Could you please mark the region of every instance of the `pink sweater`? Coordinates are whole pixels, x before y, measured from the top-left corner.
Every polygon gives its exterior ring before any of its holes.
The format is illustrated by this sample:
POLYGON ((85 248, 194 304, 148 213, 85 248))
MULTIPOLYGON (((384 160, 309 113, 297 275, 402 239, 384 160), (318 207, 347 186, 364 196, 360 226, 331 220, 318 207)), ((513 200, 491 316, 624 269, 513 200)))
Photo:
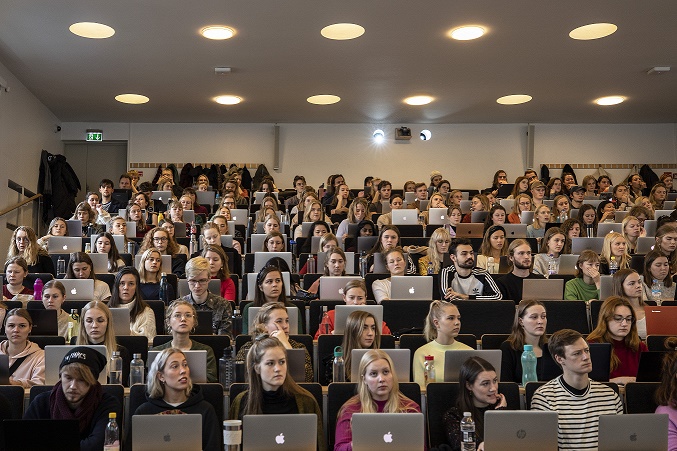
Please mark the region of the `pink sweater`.
MULTIPOLYGON (((43 350, 35 343, 29 341, 25 349, 15 356, 9 358, 9 367, 13 364, 16 359, 27 355, 27 357, 10 377, 10 384, 15 385, 20 385, 25 388, 29 388, 34 385, 45 385, 45 355, 43 350)), ((0 354, 8 354, 9 341, 5 340, 0 343, 0 354)))

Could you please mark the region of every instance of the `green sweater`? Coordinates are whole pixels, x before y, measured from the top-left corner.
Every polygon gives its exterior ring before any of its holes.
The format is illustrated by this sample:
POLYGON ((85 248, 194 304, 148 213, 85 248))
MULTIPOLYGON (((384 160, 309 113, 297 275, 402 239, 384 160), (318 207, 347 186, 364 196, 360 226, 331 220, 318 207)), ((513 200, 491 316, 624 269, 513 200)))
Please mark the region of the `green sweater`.
MULTIPOLYGON (((191 338, 192 345, 191 346, 191 350, 207 350, 207 379, 209 383, 218 383, 217 369, 215 355, 211 347, 198 342, 191 338)), ((170 339, 167 343, 153 347, 152 350, 156 351, 160 351, 172 347, 172 342, 170 339)))
POLYGON ((595 284, 590 285, 584 282, 583 278, 576 278, 566 282, 565 288, 564 299, 569 300, 581 300, 588 301, 592 299, 599 299, 600 293, 595 284))

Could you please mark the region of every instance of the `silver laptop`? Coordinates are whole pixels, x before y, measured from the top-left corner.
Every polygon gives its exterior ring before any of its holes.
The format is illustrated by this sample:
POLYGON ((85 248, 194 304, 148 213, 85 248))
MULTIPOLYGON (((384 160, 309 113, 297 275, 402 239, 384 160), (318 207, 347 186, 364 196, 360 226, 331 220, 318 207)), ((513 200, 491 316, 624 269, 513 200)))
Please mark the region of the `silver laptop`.
MULTIPOLYGON (((126 236, 128 238, 136 238, 136 233, 137 223, 133 221, 127 221, 126 236)), ((122 252, 127 251, 123 247, 122 252)))
POLYGON ((572 254, 579 254, 583 251, 588 249, 593 251, 598 254, 600 254, 603 246, 604 238, 602 237, 576 237, 572 239, 572 254))
POLYGON ((656 210, 654 213, 654 217, 657 219, 661 217, 662 216, 670 216, 673 211, 674 210, 668 210, 664 209, 662 210, 656 210))
POLYGON ((302 222, 301 226, 302 234, 301 232, 302 237, 308 237, 310 233, 310 230, 314 222, 310 222, 306 221, 304 222, 302 222))
MULTIPOLYGON (((190 369, 190 375, 193 383, 207 383, 207 350, 190 350, 188 351, 183 351, 186 357, 187 362, 190 369)), ((148 359, 147 366, 149 369, 156 357, 162 351, 153 350, 148 351, 148 359)))
MULTIPOLYGON (((374 268, 373 269, 373 273, 378 273, 389 274, 389 271, 384 260, 383 253, 377 252, 372 255, 374 256, 373 261, 374 268)), ((405 264, 408 264, 408 255, 406 252, 404 255, 405 264)))
POLYGON ((622 223, 599 223, 597 231, 597 237, 605 237, 608 233, 613 232, 621 233, 622 229, 622 223))
POLYGON ((83 233, 82 222, 76 219, 74 220, 66 220, 67 232, 67 236, 72 237, 82 237, 83 233))
MULTIPOLYGON (((178 279, 178 288, 179 296, 177 297, 182 297, 190 294, 189 284, 187 279, 178 279)), ((217 279, 210 279, 208 285, 208 291, 216 295, 220 296, 221 291, 221 280, 217 279)))
MULTIPOLYGON (((122 235, 112 235, 115 246, 119 253, 125 253, 126 249, 125 242, 124 243, 125 237, 122 235)), ((92 252, 96 252, 96 240, 98 235, 93 235, 90 239, 90 243, 92 252)))
POLYGON ((50 254, 67 254, 75 252, 82 252, 82 241, 83 241, 81 236, 53 236, 49 238, 49 243, 48 250, 50 254))
POLYGON ((153 200, 157 200, 161 202, 166 204, 170 201, 172 200, 173 193, 170 191, 152 191, 151 195, 151 199, 153 200))
POLYGON ((249 218, 248 211, 245 209, 231 209, 230 212, 231 216, 231 220, 236 223, 234 224, 247 226, 249 218))
MULTIPOLYGON (((71 350, 77 346, 75 345, 48 345, 44 347, 45 355, 45 385, 53 385, 60 381, 59 370, 59 366, 66 354, 71 350)), ((88 348, 91 348, 96 350, 108 359, 105 345, 87 345, 88 348)), ((99 375, 98 381, 102 384, 107 384, 107 364, 106 371, 102 371, 99 375)))
POLYGON ((243 420, 243 450, 250 451, 268 451, 272 450, 287 451, 315 451, 317 446, 317 416, 313 414, 271 414, 267 415, 244 415, 243 420))
POLYGON ((433 277, 423 276, 391 276, 391 294, 390 299, 403 300, 422 300, 433 301, 433 277))
POLYGON ((613 275, 600 275, 600 300, 604 301, 609 297, 613 295, 613 275))
POLYGON ((628 212, 626 211, 616 211, 615 214, 615 222, 620 223, 622 222, 624 218, 628 215, 628 212))
POLYGON ((322 276, 320 279, 320 284, 319 291, 320 295, 319 299, 324 300, 343 300, 343 291, 346 284, 353 280, 360 280, 361 276, 322 276))
POLYGON ((277 201, 278 197, 278 193, 276 192, 269 193, 265 192, 257 191, 253 194, 255 194, 254 204, 261 204, 264 198, 267 197, 274 197, 277 201))
POLYGON ((646 232, 646 237, 655 237, 657 226, 657 220, 648 220, 648 219, 644 221, 644 228, 646 232))
POLYGON ((335 305, 334 330, 334 335, 341 335, 345 333, 345 329, 348 316, 355 311, 364 311, 372 314, 375 317, 377 329, 382 332, 383 312, 383 305, 335 305))
POLYGON ((196 199, 199 204, 203 205, 210 206, 214 205, 215 201, 215 191, 211 191, 196 191, 196 199))
POLYGON ((520 215, 520 221, 522 224, 526 224, 528 225, 533 223, 534 221, 534 211, 522 211, 520 215))
POLYGON ((460 204, 460 208, 463 214, 466 214, 471 212, 471 201, 469 200, 461 200, 460 204))
POLYGON ((603 200, 601 199, 585 199, 583 203, 583 204, 587 204, 592 205, 596 209, 603 200))
POLYGON ((523 289, 522 300, 562 300, 564 291, 564 279, 523 279, 523 289))
MULTIPOLYGON (((407 349, 385 349, 381 348, 381 350, 387 353, 390 357, 394 366, 393 370, 394 370, 399 382, 408 382, 411 380, 410 375, 411 350, 407 349)), ((353 349, 351 352, 351 378, 352 381, 359 381, 359 364, 363 356, 370 349, 353 349)))
MULTIPOLYGON (((289 320, 289 335, 298 335, 298 321, 299 309, 296 307, 286 307, 289 320)), ((253 332, 254 328, 254 321, 261 307, 253 307, 253 306, 249 308, 248 325, 248 330, 253 332)))
POLYGON ((483 238, 484 232, 484 223, 461 223, 456 226, 456 238, 483 238))
POLYGON ((320 236, 315 236, 311 237, 311 253, 314 254, 318 254, 320 241, 322 237, 320 236))
POLYGON ((404 195, 404 201, 405 205, 408 204, 415 202, 416 198, 416 193, 414 192, 405 192, 404 195))
POLYGON ((183 210, 183 222, 190 224, 194 222, 195 220, 195 214, 194 210, 183 210))
POLYGON ((428 210, 428 206, 429 200, 423 200, 419 202, 419 209, 420 211, 424 211, 428 210))
MULTIPOLYGON (((263 251, 263 245, 267 234, 250 234, 250 239, 251 237, 249 253, 254 253, 263 251)), ((288 243, 287 235, 283 233, 283 239, 285 246, 286 250, 288 243)))
MULTIPOLYGON (((161 255, 161 261, 162 259, 161 268, 161 273, 165 273, 170 274, 172 273, 172 268, 171 255, 161 255)), ((143 254, 144 253, 140 252, 135 255, 134 263, 137 269, 140 267, 141 261, 143 254)))
POLYGON ((488 211, 475 211, 471 212, 471 223, 484 223, 489 213, 488 211))
POLYGON ((101 253, 93 252, 88 254, 93 264, 93 269, 95 274, 104 274, 108 273, 108 255, 101 253))
POLYGON ((506 224, 501 225, 505 230, 506 238, 510 239, 515 238, 527 238, 527 230, 528 224, 506 224))
POLYGON ((579 255, 573 254, 564 254, 559 256, 559 262, 558 275, 575 275, 577 271, 576 266, 579 255))
POLYGON ((674 200, 667 200, 665 201, 663 206, 665 210, 673 210, 675 209, 676 201, 674 200))
POLYGON ((382 214, 386 214, 392 211, 391 205, 389 200, 383 200, 381 201, 382 209, 382 214))
POLYGON ((425 428, 424 415, 420 413, 355 413, 352 417, 351 424, 353 441, 352 446, 353 451, 372 451, 376 450, 403 451, 425 450, 425 428))
POLYGON ((504 207, 507 212, 511 212, 514 207, 515 199, 500 199, 499 204, 504 207))
POLYGON ((119 211, 118 209, 117 215, 126 220, 127 220, 127 209, 120 209, 119 211))
POLYGON ((445 352, 444 371, 444 382, 458 382, 459 372, 461 367, 465 361, 471 357, 480 357, 487 361, 495 368, 497 376, 500 382, 501 371, 502 351, 500 350, 449 350, 445 352))
POLYGON ((134 450, 155 451, 202 451, 202 414, 185 414, 183 415, 132 415, 132 437, 134 450))
POLYGON ((232 248, 233 246, 233 235, 221 235, 220 237, 222 247, 223 246, 232 248))
POLYGON ((92 301, 94 297, 94 279, 60 279, 66 291, 66 298, 69 300, 81 300, 92 301))
POLYGON ((110 307, 109 310, 111 311, 113 324, 114 332, 116 336, 126 336, 130 335, 130 309, 124 307, 114 308, 110 307))
POLYGON ((636 254, 645 254, 649 252, 653 249, 656 244, 656 240, 655 237, 651 237, 647 236, 648 237, 640 237, 637 239, 637 243, 635 251, 636 254))
POLYGON ((278 257, 282 258, 287 264, 290 269, 292 268, 292 256, 291 252, 254 252, 254 272, 257 273, 267 264, 269 260, 273 258, 278 257))
POLYGON ((667 414, 660 414, 651 413, 645 414, 603 415, 599 416, 598 451, 615 451, 619 450, 630 451, 663 451, 668 449, 668 430, 669 418, 667 414))
MULTIPOLYGON (((346 266, 345 268, 346 274, 350 275, 355 274, 355 252, 345 252, 346 258, 346 266)), ((325 264, 326 254, 321 252, 317 254, 317 265, 318 271, 322 272, 325 264)))
POLYGON ((558 451, 558 414, 554 411, 508 411, 488 410, 484 416, 485 429, 484 440, 486 449, 494 451, 534 450, 545 451, 558 451))
POLYGON ((418 215, 418 211, 415 209, 400 209, 398 210, 394 210, 391 212, 392 216, 392 225, 415 225, 419 224, 418 215))
POLYGON ((428 211, 428 225, 445 225, 449 223, 447 215, 447 208, 430 208, 428 211))
MULTIPOLYGON (((247 280, 247 284, 248 290, 247 298, 251 300, 254 296, 256 283, 257 273, 246 273, 247 280)), ((283 281, 285 288, 285 293, 288 298, 290 295, 290 272, 282 272, 283 281)))

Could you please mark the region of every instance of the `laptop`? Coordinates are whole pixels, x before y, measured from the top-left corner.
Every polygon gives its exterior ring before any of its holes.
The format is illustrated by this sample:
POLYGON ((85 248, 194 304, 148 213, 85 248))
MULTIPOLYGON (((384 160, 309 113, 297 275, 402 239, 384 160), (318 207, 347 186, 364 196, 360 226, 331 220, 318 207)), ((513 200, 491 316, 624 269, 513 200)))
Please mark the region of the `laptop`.
POLYGON ((456 238, 483 238, 484 230, 484 223, 461 223, 456 226, 456 238))
MULTIPOLYGON (((383 258, 383 254, 379 252, 373 253, 373 273, 389 274, 389 271, 383 258)), ((405 252, 404 257, 405 263, 408 267, 408 254, 405 252)), ((405 271, 406 273, 406 268, 405 271)))
POLYGON ((646 232, 646 236, 649 237, 655 237, 655 235, 657 227, 657 220, 648 220, 648 219, 644 221, 644 227, 646 232))
MULTIPOLYGON (((250 246, 249 253, 262 252, 265 239, 268 234, 250 234, 250 246)), ((288 245, 288 239, 286 234, 283 234, 283 241, 285 245, 285 249, 288 245)))
POLYGON ((498 190, 497 197, 502 199, 510 196, 514 187, 514 184, 502 184, 504 185, 500 185, 498 190))
MULTIPOLYGON (((126 236, 128 238, 136 238, 136 233, 137 223, 133 221, 127 221, 126 236)), ((125 251, 125 248, 121 250, 125 251)))
POLYGON ((447 208, 430 208, 428 211, 428 225, 445 225, 449 223, 447 215, 447 208))
POLYGON ((418 212, 416 209, 400 209, 398 210, 394 210, 391 212, 393 225, 419 225, 418 212))
POLYGON ((564 279, 523 279, 523 289, 522 300, 562 300, 564 292, 564 279))
POLYGON ((605 237, 608 233, 613 232, 621 233, 622 229, 622 223, 609 223, 603 222, 605 223, 599 223, 597 231, 597 237, 605 237))
POLYGON ((663 451, 668 449, 668 428, 669 420, 667 414, 659 414, 652 413, 646 414, 604 415, 599 416, 598 451, 615 451, 619 450, 630 451, 663 451))
POLYGON ((505 230, 506 238, 510 239, 517 238, 527 238, 527 230, 528 224, 506 224, 501 225, 505 230))
POLYGON ((608 297, 613 295, 613 275, 600 275, 600 300, 605 301, 608 297))
POLYGON ((310 233, 310 230, 314 222, 302 222, 301 226, 302 228, 302 237, 308 237, 310 233))
MULTIPOLYGON (((296 307, 286 307, 289 319, 289 335, 298 335, 298 321, 299 309, 296 307)), ((254 328, 254 321, 261 307, 253 307, 253 306, 249 308, 248 325, 248 330, 253 332, 254 328)))
MULTIPOLYGON (((247 299, 253 299, 256 283, 257 273, 247 273, 247 282, 248 292, 247 299)), ((290 272, 282 272, 283 281, 285 288, 285 293, 288 298, 290 295, 290 272)))
POLYGON ((405 205, 408 204, 415 202, 416 198, 416 193, 414 192, 405 192, 404 195, 404 201, 405 205))
POLYGON ((94 279, 60 279, 66 291, 66 298, 69 300, 81 300, 92 301, 94 297, 94 279))
POLYGON ((314 254, 318 254, 320 246, 320 240, 323 238, 320 236, 314 236, 309 238, 311 238, 311 253, 314 254))
POLYGON ((215 195, 216 195, 215 191, 196 191, 196 200, 200 205, 211 206, 215 204, 215 195))
POLYGON ((202 451, 202 414, 184 414, 182 415, 132 415, 132 441, 134 450, 155 451, 165 451, 169 450, 182 451, 202 451))
POLYGON ((249 220, 248 211, 245 209, 230 209, 231 216, 231 220, 235 222, 236 225, 242 225, 247 226, 249 220))
POLYGON ((9 378, 9 356, 6 354, 2 354, 0 357, 0 385, 10 385, 9 378))
POLYGON ((471 211, 471 201, 469 200, 461 200, 459 207, 460 207, 462 213, 465 214, 470 213, 471 211))
POLYGON ((220 237, 222 247, 223 246, 232 248, 233 246, 233 235, 221 235, 220 237))
MULTIPOLYGON (((189 294, 190 294, 189 284, 187 279, 178 279, 178 297, 180 298, 189 294)), ((210 279, 208 285, 208 291, 216 295, 220 296, 221 291, 221 280, 217 279, 210 279)))
POLYGON ((194 210, 183 210, 183 221, 188 224, 194 223, 195 219, 195 214, 194 210))
POLYGON ((108 255, 101 253, 93 252, 88 254, 93 264, 93 269, 95 274, 108 274, 108 255))
POLYGON ((512 212, 514 205, 515 200, 513 199, 501 199, 500 198, 499 203, 502 207, 504 207, 507 212, 512 212))
POLYGON ((480 357, 492 364, 496 371, 497 376, 500 382, 501 371, 502 351, 500 350, 449 350, 445 352, 444 363, 444 382, 458 382, 459 371, 464 362, 471 357, 480 357))
MULTIPOLYGON (((306 349, 305 348, 301 349, 286 349, 287 357, 287 363, 288 373, 296 383, 301 383, 305 382, 305 361, 306 349)), ((312 350, 307 352, 312 353, 312 350)))
POLYGON ((526 224, 528 225, 533 223, 534 221, 534 211, 522 211, 520 215, 520 221, 522 224, 526 224))
POLYGON ((376 318, 376 325, 379 331, 382 331, 383 313, 383 305, 335 305, 334 326, 334 335, 341 335, 345 333, 345 328, 348 316, 355 311, 363 311, 371 313, 376 318))
POLYGON ((70 451, 80 449, 80 443, 79 420, 43 419, 5 419, 2 424, 4 439, 4 450, 9 451, 40 450, 61 451, 70 451))
POLYGON ((58 336, 58 329, 57 310, 49 310, 40 308, 38 309, 32 309, 28 310, 33 323, 31 334, 38 336, 45 335, 54 336, 58 336))
MULTIPOLYGON (((162 260, 160 273, 172 274, 172 266, 171 255, 161 255, 161 260, 162 260)), ((144 253, 140 252, 135 255, 134 265, 137 269, 140 267, 141 261, 143 254, 144 253)))
POLYGON ((484 223, 489 213, 490 212, 484 211, 472 211, 471 214, 471 223, 484 223))
POLYGON ((151 195, 151 199, 153 200, 157 200, 161 202, 166 204, 170 201, 172 200, 173 195, 172 191, 152 191, 151 195))
POLYGON ((647 236, 648 237, 640 237, 637 239, 637 243, 635 251, 636 254, 646 254, 652 250, 656 244, 656 240, 655 237, 651 237, 647 236))
POLYGON ((433 277, 419 276, 391 276, 391 294, 390 299, 403 300, 423 300, 432 301, 433 297, 433 277))
MULTIPOLYGON (((207 383, 207 350, 190 350, 188 351, 183 351, 185 355, 190 371, 191 378, 193 383, 207 383)), ((148 351, 148 358, 147 367, 150 368, 150 367, 157 356, 161 351, 153 350, 148 351)))
POLYGON ((576 271, 576 266, 579 255, 571 254, 562 254, 559 258, 559 262, 558 275, 575 275, 577 270, 576 271))
POLYGON ((351 425, 353 438, 352 445, 353 451, 372 451, 377 450, 402 451, 425 450, 425 430, 424 415, 420 413, 355 413, 352 417, 351 425))
POLYGON ((260 191, 258 191, 254 192, 255 195, 254 204, 261 204, 264 198, 267 197, 274 197, 277 201, 278 199, 278 194, 277 192, 273 192, 269 193, 260 191))
POLYGON ((82 222, 79 220, 66 220, 67 232, 68 237, 82 237, 83 233, 82 222))
MULTIPOLYGON (((346 259, 346 263, 345 270, 346 274, 351 275, 355 274, 355 252, 345 252, 346 259)), ((322 272, 324 267, 326 257, 326 253, 317 253, 317 267, 319 272, 322 272)), ((322 287, 319 289, 322 290, 322 287)), ((322 297, 319 298, 322 299, 322 297)))
POLYGON ((49 238, 49 245, 48 250, 50 254, 67 254, 75 252, 82 252, 82 241, 83 241, 81 236, 53 236, 49 238))
POLYGON ((628 215, 628 212, 626 211, 617 211, 615 212, 615 216, 614 218, 615 222, 620 223, 622 222, 624 218, 628 215))
POLYGON ((130 309, 125 307, 113 308, 112 307, 108 309, 111 311, 114 333, 117 336, 130 336, 130 309))
POLYGON ((646 324, 647 335, 677 335, 677 306, 645 306, 646 324))
POLYGON ((322 276, 320 279, 319 295, 320 294, 319 300, 343 300, 343 289, 347 283, 353 280, 360 280, 361 276, 322 276))
POLYGON ((290 269, 292 268, 292 252, 254 252, 254 270, 253 272, 257 273, 267 264, 269 260, 273 258, 278 257, 282 258, 287 264, 290 269))
POLYGON ((315 451, 317 446, 317 416, 313 414, 269 414, 267 415, 247 415, 243 416, 242 437, 243 450, 252 451, 268 451, 273 449, 281 451, 315 451))
MULTIPOLYGON (((411 371, 411 350, 407 349, 385 349, 381 348, 381 350, 387 353, 390 357, 394 366, 394 370, 399 382, 407 382, 411 381, 410 375, 411 371)), ((351 381, 359 381, 359 364, 364 354, 371 349, 353 349, 351 352, 351 361, 353 362, 351 365, 351 381)))
POLYGON ((663 216, 670 216, 673 211, 674 210, 668 210, 665 209, 661 210, 655 210, 654 215, 655 218, 657 219, 663 216))
POLYGON ((542 451, 558 451, 558 414, 554 411, 508 411, 488 410, 484 416, 484 440, 486 449, 494 451, 508 451, 532 449, 542 451))
POLYGON ((674 352, 672 351, 652 351, 650 352, 641 352, 639 361, 636 382, 661 382, 662 376, 662 363, 664 356, 667 352, 674 352))
MULTIPOLYGON (((45 385, 54 385, 60 380, 59 371, 59 366, 66 354, 71 350, 78 346, 74 345, 48 345, 44 347, 45 355, 45 385)), ((94 349, 103 355, 108 360, 106 348, 104 345, 87 345, 86 347, 94 349)), ((105 371, 101 371, 98 380, 101 384, 107 384, 107 374, 108 364, 105 371)))
POLYGON ((378 240, 378 236, 369 236, 367 237, 357 237, 357 252, 360 253, 363 251, 368 252, 374 247, 378 240))
POLYGON ((392 208, 389 200, 383 200, 381 201, 382 209, 382 214, 386 214, 392 211, 392 208))
POLYGON ((591 250, 598 254, 601 253, 604 240, 604 237, 576 237, 572 239, 572 254, 579 254, 585 250, 591 250))

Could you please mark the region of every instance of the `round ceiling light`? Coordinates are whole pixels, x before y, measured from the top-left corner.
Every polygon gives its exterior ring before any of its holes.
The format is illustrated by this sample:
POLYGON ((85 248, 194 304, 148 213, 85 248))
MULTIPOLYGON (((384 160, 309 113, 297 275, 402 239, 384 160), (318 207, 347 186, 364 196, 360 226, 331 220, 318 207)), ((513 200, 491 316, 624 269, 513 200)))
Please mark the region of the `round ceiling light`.
POLYGON ((307 98, 307 102, 317 105, 327 105, 334 104, 340 101, 342 99, 338 96, 327 94, 317 95, 311 96, 307 98))
POLYGON ((131 104, 143 104, 149 102, 149 98, 146 96, 138 94, 122 94, 115 96, 115 100, 122 103, 131 104))
POLYGON ((233 105, 238 104, 242 102, 242 98, 237 96, 231 95, 221 95, 223 96, 218 96, 214 98, 214 101, 220 104, 225 105, 233 105))
POLYGON ((92 22, 81 22, 70 25, 69 31, 74 34, 81 37, 93 39, 103 39, 111 37, 115 34, 115 30, 111 27, 103 24, 92 22))
POLYGON ((509 95, 501 97, 496 100, 497 103, 505 105, 515 105, 524 103, 528 102, 532 100, 532 96, 524 94, 512 94, 514 95, 509 95))
POLYGON ((235 29, 225 26, 217 25, 219 26, 208 26, 201 29, 200 32, 202 36, 208 39, 215 40, 224 40, 229 39, 235 35, 235 29))
POLYGON ((421 96, 415 96, 409 97, 404 99, 404 102, 409 105, 417 106, 429 104, 430 103, 434 100, 433 97, 424 95, 419 95, 421 96))
POLYGON ((322 28, 321 33, 322 36, 328 39, 337 40, 347 40, 354 39, 361 36, 365 33, 365 29, 360 25, 348 23, 336 23, 322 28))
POLYGON ((483 36, 486 32, 485 28, 475 25, 471 25, 469 26, 462 26, 453 29, 447 34, 452 38, 456 40, 473 40, 483 36))
POLYGON ((608 97, 603 97, 599 98, 594 101, 597 105, 604 106, 616 105, 621 103, 625 101, 626 99, 625 97, 621 96, 606 96, 608 97))
POLYGON ((596 23, 585 25, 574 29, 568 34, 572 39, 579 40, 592 40, 602 38, 610 35, 617 31, 618 27, 614 24, 608 23, 596 23))

